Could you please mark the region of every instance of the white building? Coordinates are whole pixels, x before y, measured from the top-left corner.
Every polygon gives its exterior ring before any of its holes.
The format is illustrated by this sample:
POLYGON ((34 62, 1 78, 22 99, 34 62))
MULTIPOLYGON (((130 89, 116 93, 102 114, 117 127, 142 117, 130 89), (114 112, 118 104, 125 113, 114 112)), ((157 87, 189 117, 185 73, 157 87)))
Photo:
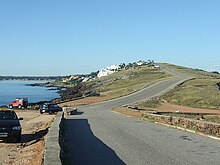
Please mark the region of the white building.
POLYGON ((110 66, 100 70, 97 76, 98 78, 109 75, 110 74, 114 73, 118 71, 119 67, 118 65, 112 65, 110 66))
POLYGON ((146 64, 146 63, 147 62, 143 61, 139 60, 141 61, 136 62, 138 66, 140 66, 146 64))

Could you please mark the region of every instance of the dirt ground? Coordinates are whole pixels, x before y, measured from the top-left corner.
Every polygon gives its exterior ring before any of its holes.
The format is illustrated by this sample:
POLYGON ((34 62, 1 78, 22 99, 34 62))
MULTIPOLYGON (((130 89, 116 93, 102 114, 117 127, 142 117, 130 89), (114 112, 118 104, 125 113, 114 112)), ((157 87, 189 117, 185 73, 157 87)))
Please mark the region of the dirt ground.
POLYGON ((166 103, 162 103, 161 106, 156 109, 159 112, 175 112, 177 111, 185 113, 205 113, 220 114, 220 110, 203 109, 199 108, 193 108, 185 106, 174 105, 172 104, 166 103))
MULTIPOLYGON (((209 114, 220 115, 220 110, 213 110, 207 109, 193 108, 185 106, 180 106, 167 103, 163 103, 157 108, 151 108, 149 109, 158 112, 173 112, 190 113, 194 114, 192 113, 198 114, 196 113, 203 114, 209 114)), ((143 111, 133 110, 129 108, 125 107, 117 107, 119 108, 114 108, 113 111, 126 115, 137 118, 141 118, 142 116, 143 111)))
POLYGON ((0 140, 0 165, 6 165, 10 164, 11 165, 40 165, 42 164, 42 160, 44 149, 44 145, 45 143, 44 138, 48 131, 48 129, 52 122, 55 115, 44 114, 42 115, 38 112, 40 111, 32 110, 18 110, 16 112, 18 116, 24 118, 21 121, 22 130, 22 134, 21 143, 7 143, 3 141, 0 140))

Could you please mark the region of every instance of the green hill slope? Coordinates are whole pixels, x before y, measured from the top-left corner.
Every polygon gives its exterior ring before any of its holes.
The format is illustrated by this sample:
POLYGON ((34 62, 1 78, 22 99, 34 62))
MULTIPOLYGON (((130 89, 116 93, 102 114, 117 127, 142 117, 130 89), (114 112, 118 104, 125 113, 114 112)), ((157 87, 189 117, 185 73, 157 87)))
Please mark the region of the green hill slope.
POLYGON ((218 83, 220 83, 220 74, 212 73, 201 70, 188 68, 169 64, 163 64, 166 66, 184 74, 194 77, 194 79, 184 83, 180 85, 171 91, 167 93, 163 96, 161 98, 166 100, 170 103, 180 105, 184 105, 192 107, 202 108, 215 109, 220 109, 220 92, 218 83))
MULTIPOLYGON (((125 68, 120 71, 114 73, 105 77, 97 78, 94 80, 86 82, 82 82, 75 84, 68 84, 67 89, 63 91, 61 91, 61 98, 56 99, 55 101, 58 102, 69 101, 86 97, 91 96, 99 96, 105 98, 105 100, 119 97, 127 95, 137 91, 141 89, 164 79, 172 77, 169 73, 165 73, 162 69, 158 68, 153 68, 152 65, 144 65, 142 66, 138 66, 132 67, 125 69, 125 68)), ((62 85, 62 82, 55 82, 58 84, 62 85)))
POLYGON ((169 74, 158 68, 153 68, 147 65, 143 65, 145 66, 134 67, 136 68, 130 68, 126 70, 125 69, 121 71, 114 73, 105 77, 102 77, 92 82, 96 84, 95 88, 97 92, 101 94, 101 96, 107 96, 111 98, 114 98, 127 95, 150 85, 154 83, 170 77, 172 77, 173 76, 169 74))

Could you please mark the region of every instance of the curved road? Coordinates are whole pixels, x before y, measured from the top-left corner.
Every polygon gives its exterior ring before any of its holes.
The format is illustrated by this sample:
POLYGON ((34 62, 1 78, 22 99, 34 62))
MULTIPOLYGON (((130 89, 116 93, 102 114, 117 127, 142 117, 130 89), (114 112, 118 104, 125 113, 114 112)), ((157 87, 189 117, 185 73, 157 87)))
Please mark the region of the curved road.
POLYGON ((136 102, 159 95, 171 89, 189 78, 181 74, 175 72, 167 68, 162 68, 165 70, 175 75, 177 77, 171 79, 162 81, 131 95, 117 99, 96 104, 78 107, 78 114, 76 115, 70 116, 64 120, 65 128, 65 136, 64 136, 66 147, 64 154, 69 158, 68 164, 93 165, 118 165, 122 164, 137 165, 172 165, 170 164, 187 165, 195 164, 202 165, 210 164, 215 165, 220 165, 220 142, 197 135, 167 127, 123 116, 115 113, 110 110, 115 107, 136 102))

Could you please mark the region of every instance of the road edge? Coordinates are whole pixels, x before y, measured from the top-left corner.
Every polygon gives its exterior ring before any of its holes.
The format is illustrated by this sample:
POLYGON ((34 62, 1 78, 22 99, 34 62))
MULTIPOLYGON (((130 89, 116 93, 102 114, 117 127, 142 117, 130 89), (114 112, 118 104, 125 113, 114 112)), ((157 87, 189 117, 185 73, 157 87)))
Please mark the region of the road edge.
POLYGON ((196 131, 189 129, 177 126, 166 124, 154 121, 150 121, 142 118, 138 118, 128 115, 118 112, 114 111, 111 112, 118 114, 119 115, 120 115, 130 118, 132 118, 143 121, 143 122, 147 122, 156 124, 161 125, 166 127, 170 127, 171 128, 180 130, 188 132, 199 135, 205 137, 220 141, 220 138, 215 136, 210 135, 202 132, 196 131))
POLYGON ((59 144, 59 140, 60 124, 64 114, 62 113, 64 112, 58 112, 58 113, 54 119, 54 120, 49 131, 49 132, 46 137, 45 144, 45 148, 44 159, 43 164, 46 165, 52 165, 50 164, 57 165, 61 165, 62 163, 61 164, 60 154, 61 148, 59 144))

